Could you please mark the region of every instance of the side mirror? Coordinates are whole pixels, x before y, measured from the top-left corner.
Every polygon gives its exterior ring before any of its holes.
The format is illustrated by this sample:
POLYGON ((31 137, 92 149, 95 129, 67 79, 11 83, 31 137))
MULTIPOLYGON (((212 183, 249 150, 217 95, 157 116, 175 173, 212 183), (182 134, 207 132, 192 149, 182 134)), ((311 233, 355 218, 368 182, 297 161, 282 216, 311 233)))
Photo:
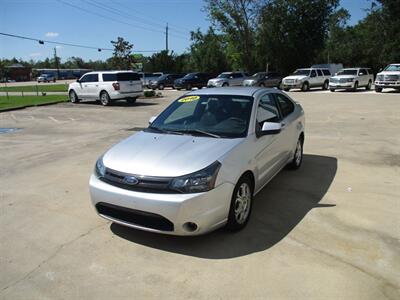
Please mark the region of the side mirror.
POLYGON ((383 71, 383 68, 381 68, 380 67, 379 72, 383 71))
POLYGON ((76 82, 79 83, 81 82, 80 79, 77 79, 76 82))
POLYGON ((149 121, 149 125, 151 125, 157 117, 158 116, 153 116, 151 117, 150 117, 149 121))
POLYGON ((281 123, 271 122, 264 122, 261 131, 261 135, 268 135, 277 134, 281 131, 282 127, 281 123))

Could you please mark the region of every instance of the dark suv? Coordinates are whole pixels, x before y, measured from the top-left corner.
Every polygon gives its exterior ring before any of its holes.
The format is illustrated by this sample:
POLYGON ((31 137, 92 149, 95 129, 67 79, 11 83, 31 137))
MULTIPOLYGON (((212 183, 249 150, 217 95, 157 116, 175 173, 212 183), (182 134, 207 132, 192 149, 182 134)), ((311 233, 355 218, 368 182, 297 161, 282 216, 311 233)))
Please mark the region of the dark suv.
POLYGON ((185 76, 185 74, 164 74, 157 79, 152 81, 149 83, 149 87, 154 90, 155 89, 163 90, 166 87, 173 87, 174 85, 174 81, 185 76))
POLYGON ((183 89, 190 90, 194 87, 200 88, 208 86, 207 85, 208 80, 213 77, 209 74, 205 73, 194 72, 196 73, 190 73, 185 76, 182 78, 175 80, 174 85, 174 87, 178 90, 183 89))
POLYGON ((243 81, 243 86, 250 86, 271 87, 280 87, 282 79, 282 77, 279 73, 275 72, 258 72, 243 81))

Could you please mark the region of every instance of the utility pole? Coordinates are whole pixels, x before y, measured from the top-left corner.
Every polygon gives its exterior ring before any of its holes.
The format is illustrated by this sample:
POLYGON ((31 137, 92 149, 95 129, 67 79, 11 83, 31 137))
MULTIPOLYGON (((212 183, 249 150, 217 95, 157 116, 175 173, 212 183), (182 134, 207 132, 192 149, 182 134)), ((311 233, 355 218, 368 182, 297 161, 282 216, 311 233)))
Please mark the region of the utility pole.
POLYGON ((57 79, 61 78, 60 77, 59 67, 59 63, 56 50, 56 46, 54 49, 54 56, 55 64, 57 71, 57 79))
POLYGON ((166 37, 166 50, 168 54, 168 22, 166 25, 166 33, 165 31, 166 37))

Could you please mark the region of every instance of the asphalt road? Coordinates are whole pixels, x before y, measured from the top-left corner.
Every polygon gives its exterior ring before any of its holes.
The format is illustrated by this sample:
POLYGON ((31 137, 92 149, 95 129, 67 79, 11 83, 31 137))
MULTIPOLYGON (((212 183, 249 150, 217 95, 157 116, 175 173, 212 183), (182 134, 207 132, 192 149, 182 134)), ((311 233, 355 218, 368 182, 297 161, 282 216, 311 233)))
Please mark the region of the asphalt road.
POLYGON ((299 171, 283 171, 256 196, 251 220, 245 230, 235 234, 221 230, 204 236, 184 238, 152 234, 118 226, 98 217, 91 206, 88 191, 88 180, 97 157, 112 145, 146 126, 150 116, 157 114, 181 92, 164 91, 165 98, 143 99, 131 106, 122 102, 110 107, 102 107, 92 102, 75 105, 67 103, 0 113, 0 127, 21 128, 17 132, 0 134, 0 299, 127 299, 132 298, 195 299, 352 299, 400 299, 400 130, 400 94, 295 92, 289 93, 304 106, 306 114, 306 138, 304 163, 299 171))

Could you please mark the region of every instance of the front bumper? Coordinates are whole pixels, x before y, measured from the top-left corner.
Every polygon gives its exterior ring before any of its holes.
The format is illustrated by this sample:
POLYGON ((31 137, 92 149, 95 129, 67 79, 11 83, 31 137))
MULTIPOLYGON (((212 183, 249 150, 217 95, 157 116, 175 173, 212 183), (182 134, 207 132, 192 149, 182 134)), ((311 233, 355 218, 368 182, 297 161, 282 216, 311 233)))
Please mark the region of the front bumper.
POLYGON ((400 89, 400 81, 375 81, 375 87, 382 88, 391 88, 400 89))
POLYGON ((292 82, 294 83, 283 82, 282 85, 283 88, 286 89, 297 88, 301 88, 303 83, 304 82, 292 82))
POLYGON ((149 225, 144 222, 136 223, 129 221, 120 219, 114 215, 113 216, 102 214, 96 209, 100 216, 119 224, 147 231, 175 235, 199 235, 216 229, 226 224, 234 185, 229 183, 222 184, 210 191, 204 193, 182 194, 161 194, 132 191, 119 188, 108 184, 98 179, 96 176, 92 175, 90 179, 90 191, 92 204, 96 207, 96 205, 108 204, 119 207, 139 211, 145 214, 157 215, 173 224, 172 229, 168 230, 149 225), (184 225, 188 222, 194 223, 198 226, 196 230, 190 232, 184 225))
POLYGON ((354 82, 348 82, 340 83, 331 82, 329 83, 329 87, 330 89, 345 88, 343 89, 353 88, 354 86, 354 82))

